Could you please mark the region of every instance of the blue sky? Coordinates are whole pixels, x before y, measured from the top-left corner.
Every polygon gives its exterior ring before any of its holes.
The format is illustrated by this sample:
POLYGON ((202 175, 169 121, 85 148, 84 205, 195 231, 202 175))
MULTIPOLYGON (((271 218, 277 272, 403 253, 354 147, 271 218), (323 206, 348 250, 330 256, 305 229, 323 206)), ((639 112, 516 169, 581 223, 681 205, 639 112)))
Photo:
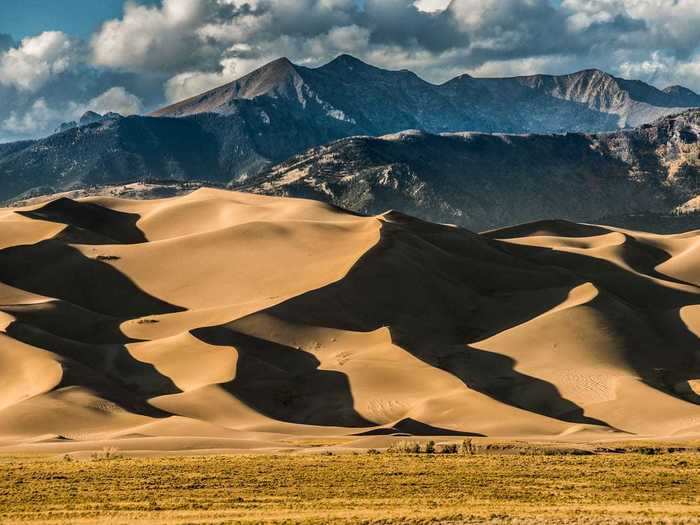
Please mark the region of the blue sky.
POLYGON ((87 37, 96 30, 103 21, 117 17, 121 14, 123 7, 123 0, 0 0, 0 33, 10 34, 17 41, 27 36, 35 35, 46 30, 58 30, 81 37, 87 37))
POLYGON ((345 52, 383 68, 412 70, 431 82, 441 82, 465 72, 475 76, 507 76, 541 73, 558 74, 596 67, 622 77, 640 79, 661 88, 678 83, 700 92, 700 0, 451 0, 414 0, 134 0, 130 4, 122 0, 0 0, 0 142, 49 134, 60 122, 75 119, 85 110, 131 113, 145 112, 229 82, 283 55, 298 64, 315 67, 345 52))
MULTIPOLYGON (((10 34, 17 42, 27 36, 35 35, 46 30, 57 30, 83 38, 88 38, 106 20, 117 18, 121 15, 124 5, 124 0, 0 0, 0 33, 10 34)), ((138 0, 140 4, 153 5, 159 5, 161 0, 138 0)))

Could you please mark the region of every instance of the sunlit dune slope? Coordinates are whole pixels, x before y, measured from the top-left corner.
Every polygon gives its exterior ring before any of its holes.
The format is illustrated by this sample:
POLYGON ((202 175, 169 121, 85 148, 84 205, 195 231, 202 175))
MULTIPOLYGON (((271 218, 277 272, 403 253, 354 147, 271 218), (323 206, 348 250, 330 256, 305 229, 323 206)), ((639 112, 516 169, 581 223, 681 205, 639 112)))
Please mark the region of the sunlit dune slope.
POLYGON ((528 224, 480 235, 455 227, 427 223, 392 211, 375 217, 358 216, 319 202, 203 189, 186 196, 148 202, 94 198, 75 201, 64 198, 26 208, 0 210, 0 445, 60 442, 80 443, 148 438, 151 448, 255 448, 280 446, 291 436, 361 436, 390 434, 605 438, 627 436, 700 436, 700 231, 667 236, 555 221, 528 224))

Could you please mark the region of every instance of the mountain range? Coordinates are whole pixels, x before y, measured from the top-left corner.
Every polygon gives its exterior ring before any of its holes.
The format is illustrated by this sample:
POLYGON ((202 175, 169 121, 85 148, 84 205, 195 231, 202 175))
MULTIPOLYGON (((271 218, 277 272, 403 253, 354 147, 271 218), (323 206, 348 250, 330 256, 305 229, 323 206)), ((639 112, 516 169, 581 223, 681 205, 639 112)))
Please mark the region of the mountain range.
MULTIPOLYGON (((679 85, 660 90, 641 82, 617 78, 594 69, 563 76, 540 75, 500 79, 474 78, 466 74, 436 86, 407 71, 393 71, 376 68, 346 54, 321 67, 308 69, 282 58, 222 87, 143 116, 87 113, 79 122, 66 123, 62 131, 44 139, 0 145, 0 201, 23 199, 35 195, 142 180, 188 181, 201 180, 255 192, 328 198, 344 207, 375 213, 384 206, 402 208, 428 219, 482 229, 538 218, 537 214, 589 221, 612 215, 635 213, 671 213, 696 196, 698 112, 669 117, 700 104, 699 95, 679 85), (596 200, 582 204, 579 191, 594 191, 596 200), (554 187, 557 193, 539 191, 554 187)), ((694 210, 692 202, 683 211, 694 210)))
MULTIPOLYGON (((677 114, 634 129, 600 134, 520 135, 465 133, 432 134, 414 129, 377 137, 361 136, 345 138, 306 151, 239 181, 213 180, 180 181, 147 179, 147 184, 124 184, 120 178, 92 178, 90 184, 77 184, 67 196, 109 195, 130 198, 159 198, 186 193, 204 185, 228 187, 259 194, 310 198, 332 203, 349 210, 372 215, 394 208, 434 222, 455 224, 477 231, 543 219, 561 219, 600 223, 664 233, 700 228, 700 109, 677 114)), ((174 145, 169 151, 184 155, 191 151, 191 170, 213 166, 206 148, 198 150, 187 142, 187 130, 178 134, 162 134, 174 145)), ((156 162, 163 151, 154 146, 150 157, 156 162)), ((130 125, 144 121, 125 118, 119 122, 130 125)), ((169 122, 174 119, 150 119, 149 123, 169 122)), ((128 167, 128 158, 113 157, 128 167)), ((150 144, 132 143, 145 151, 150 144)), ((31 192, 18 202, 31 201, 31 192)), ((188 119, 175 119, 176 123, 186 124, 188 119)))
POLYGON ((520 135, 469 133, 432 134, 415 130, 377 137, 351 137, 309 150, 267 170, 241 188, 258 193, 326 200, 347 209, 371 214, 395 208, 435 222, 456 224, 479 231, 542 219, 564 219, 576 221, 601 222, 657 230, 658 215, 676 215, 681 228, 700 227, 700 217, 696 216, 700 203, 700 111, 691 111, 634 129, 602 134, 520 135))
POLYGON ((261 102, 272 100, 290 110, 314 116, 316 121, 332 132, 344 131, 346 135, 378 135, 414 128, 432 132, 471 131, 518 133, 551 133, 573 131, 603 131, 640 125, 688 107, 700 107, 700 95, 677 85, 661 91, 643 82, 620 79, 599 70, 586 70, 562 76, 538 75, 509 78, 475 78, 469 75, 462 75, 440 85, 429 83, 409 70, 393 71, 371 66, 349 55, 342 55, 318 69, 295 65, 285 58, 279 59, 233 82, 154 112, 152 115, 178 117, 204 113, 235 114, 252 101, 259 105, 261 121, 273 119, 277 106, 268 111, 261 102))

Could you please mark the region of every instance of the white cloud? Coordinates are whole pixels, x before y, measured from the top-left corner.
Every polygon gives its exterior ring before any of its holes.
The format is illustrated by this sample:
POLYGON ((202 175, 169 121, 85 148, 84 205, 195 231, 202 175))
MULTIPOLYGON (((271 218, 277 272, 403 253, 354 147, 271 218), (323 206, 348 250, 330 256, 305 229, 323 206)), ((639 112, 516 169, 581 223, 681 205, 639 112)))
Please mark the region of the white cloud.
POLYGON ((132 3, 126 4, 123 18, 106 22, 92 39, 93 60, 96 65, 131 71, 147 72, 151 70, 164 71, 172 71, 191 62, 206 52, 206 42, 196 35, 197 29, 204 24, 211 2, 204 0, 163 0, 162 7, 150 7, 132 3))
POLYGON ((95 64, 122 70, 165 74, 169 78, 164 85, 165 96, 171 101, 194 94, 232 80, 267 61, 284 56, 298 63, 315 67, 339 53, 350 53, 389 68, 411 68, 430 80, 442 81, 455 72, 474 71, 522 70, 522 65, 541 65, 551 72, 563 72, 556 68, 594 65, 615 71, 621 63, 644 60, 657 50, 671 56, 692 55, 700 40, 700 2, 696 0, 563 0, 559 3, 546 0, 314 0, 164 0, 160 8, 127 3, 123 17, 107 22, 91 41, 95 64))
POLYGON ((415 0, 414 5, 420 10, 426 12, 437 12, 442 11, 448 7, 450 0, 415 0))
POLYGON ((3 129, 17 135, 26 136, 31 136, 49 129, 57 123, 61 121, 64 113, 50 108, 47 104, 44 98, 38 98, 24 114, 19 114, 13 111, 7 119, 2 124, 3 129))
POLYGON ((225 59, 221 62, 222 70, 217 72, 211 72, 193 71, 181 73, 169 79, 165 85, 165 89, 166 99, 170 102, 174 102, 182 100, 204 92, 232 81, 246 74, 262 63, 256 60, 251 63, 246 65, 245 61, 233 59, 225 59))
POLYGON ((82 114, 89 110, 102 114, 112 111, 125 115, 129 115, 142 112, 142 104, 139 98, 127 91, 122 87, 114 87, 84 103, 69 101, 57 108, 51 107, 43 97, 36 99, 26 111, 11 111, 9 115, 0 125, 0 130, 11 134, 16 138, 22 138, 46 135, 52 132, 63 122, 78 120, 82 114))
POLYGON ((35 91, 42 87, 53 76, 61 73, 69 69, 77 59, 77 52, 76 47, 68 36, 61 32, 55 31, 48 31, 34 37, 29 37, 22 40, 19 47, 10 49, 0 54, 0 83, 20 90, 35 91))
POLYGON ((84 107, 85 111, 90 110, 102 114, 109 112, 115 112, 126 116, 141 113, 143 108, 141 100, 136 96, 130 93, 123 87, 113 87, 100 95, 90 100, 84 107))
POLYGON ((683 61, 679 61, 676 57, 666 55, 660 52, 655 52, 647 59, 639 61, 626 61, 621 64, 619 70, 622 76, 633 79, 640 78, 646 79, 661 87, 677 84, 688 86, 700 86, 700 52, 683 61))

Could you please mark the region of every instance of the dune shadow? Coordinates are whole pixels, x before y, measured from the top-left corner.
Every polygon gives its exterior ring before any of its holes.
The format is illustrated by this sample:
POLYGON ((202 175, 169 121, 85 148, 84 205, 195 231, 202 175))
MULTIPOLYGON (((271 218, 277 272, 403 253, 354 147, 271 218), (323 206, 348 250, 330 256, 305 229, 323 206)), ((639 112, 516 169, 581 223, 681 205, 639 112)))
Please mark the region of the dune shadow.
POLYGON ((276 420, 299 424, 350 427, 369 427, 377 424, 361 417, 355 410, 349 383, 346 375, 340 372, 319 369, 320 363, 313 355, 302 350, 243 334, 226 327, 198 328, 190 333, 208 344, 220 346, 233 346, 238 352, 238 361, 235 380, 220 386, 259 412, 276 420))
POLYGON ((473 348, 467 344, 483 339, 484 333, 508 329, 548 311, 565 300, 570 289, 581 283, 571 273, 553 271, 510 256, 501 250, 498 244, 458 229, 419 222, 409 232, 402 218, 398 223, 383 223, 379 243, 362 256, 343 279, 320 289, 306 293, 266 310, 269 314, 291 323, 312 325, 343 330, 367 332, 388 326, 393 342, 427 364, 445 371, 460 379, 468 387, 499 401, 525 410, 571 423, 609 426, 603 421, 587 417, 580 406, 562 396, 552 383, 515 371, 515 361, 506 356, 473 348), (522 303, 522 293, 532 290, 535 299, 529 304, 511 308, 509 292, 517 291, 522 303), (554 291, 544 297, 537 291, 548 286, 554 291), (500 310, 502 318, 495 325, 491 317, 500 310))
POLYGON ((125 318, 130 318, 183 311, 183 309, 150 295, 134 284, 132 280, 112 266, 97 258, 93 259, 86 256, 77 249, 56 239, 50 239, 30 245, 14 246, 0 250, 0 281, 11 286, 37 294, 63 300, 104 315, 125 318))
POLYGON ((59 336, 33 325, 15 321, 4 330, 12 338, 38 348, 46 349, 62 357, 81 364, 98 373, 112 384, 119 384, 122 388, 146 398, 162 395, 174 394, 182 392, 170 379, 157 371, 154 366, 133 358, 125 346, 120 344, 100 344, 88 343, 59 336))
POLYGON ((61 337, 86 343, 101 344, 125 344, 138 341, 125 335, 120 328, 123 318, 98 313, 63 300, 54 299, 47 302, 11 305, 0 305, 0 309, 16 318, 18 322, 33 326, 61 337))
POLYGON ((460 348, 453 353, 439 356, 437 366, 456 375, 470 388, 499 401, 515 407, 571 423, 610 426, 605 421, 585 416, 584 411, 580 406, 562 396, 557 387, 547 381, 516 371, 517 362, 509 356, 468 346, 460 348))
MULTIPOLYGON (((557 266, 579 276, 582 281, 591 281, 616 302, 618 312, 609 312, 611 316, 625 314, 636 319, 638 325, 647 329, 650 335, 642 339, 630 329, 625 328, 621 335, 629 342, 624 346, 629 349, 626 359, 644 381, 651 386, 676 397, 697 402, 697 396, 681 395, 672 385, 700 377, 700 338, 689 330, 680 317, 680 308, 700 303, 700 289, 696 286, 658 273, 653 267, 671 258, 667 253, 651 246, 649 255, 634 256, 643 247, 637 246, 633 247, 632 261, 625 261, 643 276, 636 274, 603 259, 545 248, 503 242, 503 249, 519 257, 545 265, 557 266), (682 284, 698 289, 697 293, 668 287, 645 276, 676 284, 682 284)), ((601 304, 602 299, 598 296, 590 304, 594 307, 601 304)), ((618 323, 624 328, 627 323, 618 323)))
POLYGON ((429 425, 411 418, 406 418, 399 421, 390 427, 385 427, 362 432, 353 435, 360 436, 388 435, 433 436, 453 436, 476 437, 485 437, 485 435, 479 433, 458 431, 429 425))
POLYGON ((153 365, 136 360, 122 344, 92 344, 64 338, 22 321, 14 321, 5 328, 4 333, 13 339, 34 347, 48 351, 58 356, 63 372, 61 382, 55 389, 76 386, 88 389, 100 397, 132 413, 151 417, 162 418, 172 415, 148 404, 148 399, 158 395, 180 393, 180 391, 169 378, 159 373, 153 365))
POLYGON ((16 213, 32 219, 54 222, 69 225, 66 232, 60 233, 56 238, 68 242, 91 244, 130 244, 146 242, 146 237, 136 224, 141 215, 117 211, 89 202, 83 202, 65 198, 58 198, 35 210, 29 211, 17 211, 16 213))
MULTIPOLYGON (((104 399, 134 413, 155 417, 165 417, 171 415, 150 405, 148 398, 181 392, 172 381, 153 366, 133 358, 124 345, 135 340, 126 336, 119 327, 127 320, 142 316, 183 311, 181 307, 165 302, 143 291, 127 276, 100 258, 90 258, 75 248, 66 244, 60 233, 57 237, 30 245, 18 245, 0 250, 0 282, 22 290, 50 298, 47 302, 0 305, 0 309, 16 318, 3 330, 10 338, 53 353, 59 357, 64 374, 59 388, 77 386, 89 389, 104 399)), ((60 199, 32 213, 40 214, 33 217, 60 222, 71 220, 85 223, 86 229, 77 231, 82 235, 102 237, 110 234, 109 242, 141 242, 135 225, 138 215, 125 219, 122 214, 97 206, 60 199), (92 225, 88 224, 94 217, 98 217, 92 225)))

